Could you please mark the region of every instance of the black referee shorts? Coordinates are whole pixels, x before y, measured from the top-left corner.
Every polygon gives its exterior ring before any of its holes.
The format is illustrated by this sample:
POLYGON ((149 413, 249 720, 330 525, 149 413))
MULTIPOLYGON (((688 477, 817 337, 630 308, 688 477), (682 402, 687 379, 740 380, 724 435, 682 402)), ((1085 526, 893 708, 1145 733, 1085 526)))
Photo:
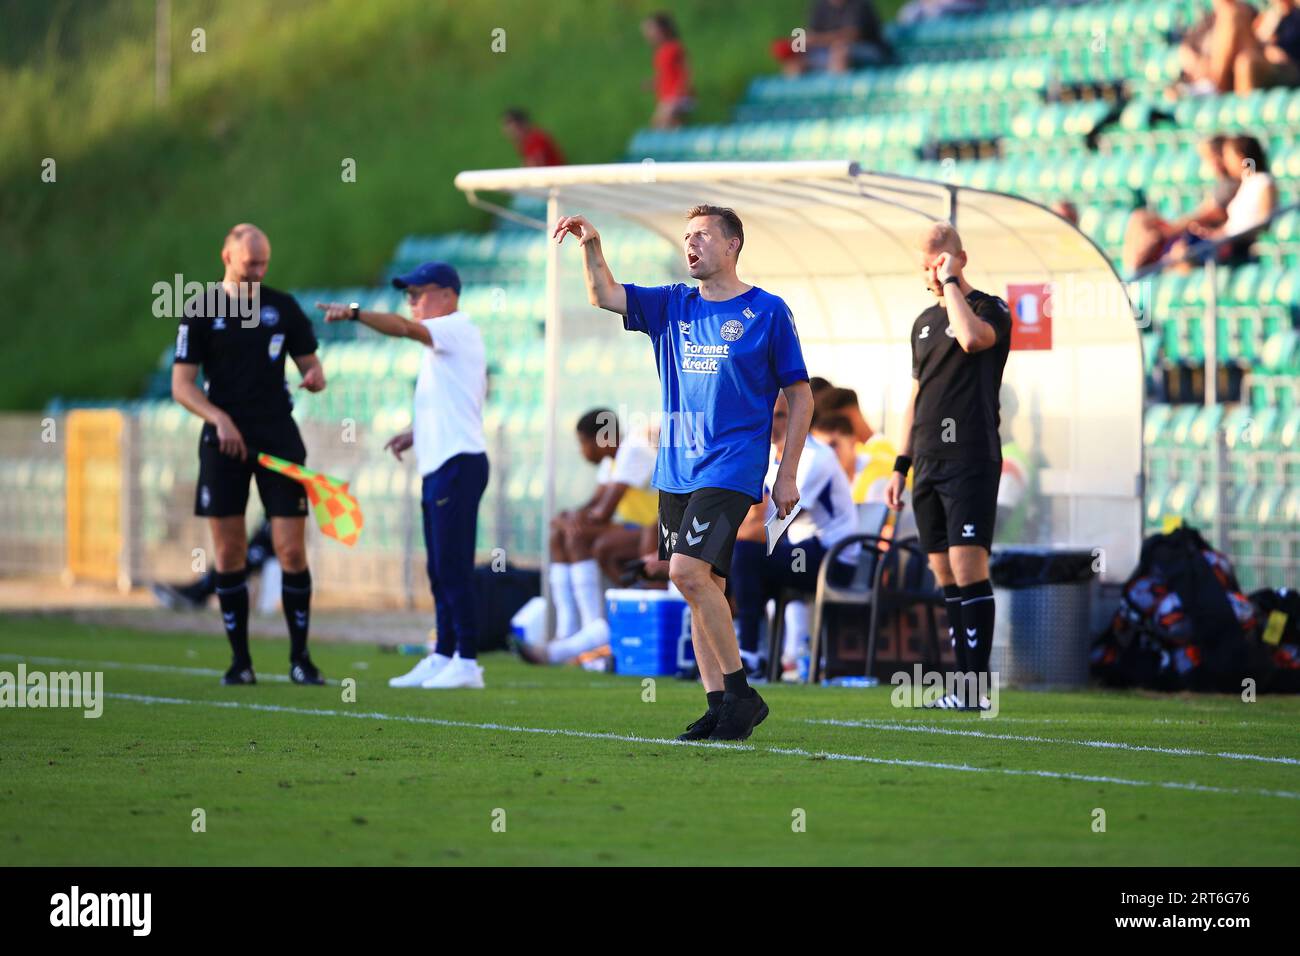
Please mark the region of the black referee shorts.
POLYGON ((674 554, 683 554, 709 563, 718 574, 725 578, 729 574, 736 535, 754 500, 745 494, 727 489, 706 488, 687 493, 659 492, 659 558, 666 561, 674 554))
POLYGON ((200 464, 194 514, 205 517, 244 516, 247 507, 250 477, 254 479, 267 517, 305 517, 308 513, 308 500, 303 486, 298 482, 256 464, 255 453, 264 452, 297 464, 305 464, 306 450, 295 421, 289 416, 265 422, 235 422, 249 451, 247 461, 223 454, 219 448, 215 425, 205 424, 200 434, 199 455, 200 464))
POLYGON ((952 546, 977 545, 991 551, 1001 470, 1001 461, 917 458, 913 482, 912 501, 921 545, 927 553, 946 551, 952 546))

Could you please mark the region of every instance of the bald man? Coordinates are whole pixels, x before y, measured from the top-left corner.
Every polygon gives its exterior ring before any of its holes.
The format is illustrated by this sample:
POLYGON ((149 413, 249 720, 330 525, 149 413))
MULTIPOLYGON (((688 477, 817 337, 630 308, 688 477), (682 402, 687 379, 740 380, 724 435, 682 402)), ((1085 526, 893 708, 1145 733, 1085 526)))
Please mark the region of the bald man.
POLYGON ((911 335, 913 386, 904 414, 902 449, 886 492, 888 505, 901 511, 905 479, 915 457, 913 504, 919 535, 935 577, 943 589, 959 678, 951 691, 933 704, 941 709, 988 710, 989 667, 995 611, 988 562, 992 540, 1001 468, 999 389, 1010 346, 1011 318, 1005 301, 974 289, 962 275, 968 259, 956 228, 943 221, 928 228, 918 241, 923 282, 938 301, 917 317, 911 335))
POLYGON ((214 544, 217 594, 232 655, 232 664, 221 680, 226 686, 256 683, 249 649, 245 514, 251 477, 256 479, 259 496, 270 521, 273 550, 283 570, 282 603, 290 638, 290 678, 299 685, 325 683, 307 652, 311 583, 305 550, 306 493, 298 482, 256 466, 256 454, 264 452, 304 465, 307 453, 291 413, 293 403, 285 375, 285 358, 291 356, 303 379, 298 387, 318 393, 326 384, 311 323, 292 296, 260 284, 270 262, 271 246, 264 232, 245 222, 228 232, 220 254, 225 269, 222 284, 187 302, 178 326, 172 374, 173 398, 204 421, 199 446, 199 470, 195 514, 208 518, 214 544), (200 368, 206 381, 206 391, 196 383, 200 368))

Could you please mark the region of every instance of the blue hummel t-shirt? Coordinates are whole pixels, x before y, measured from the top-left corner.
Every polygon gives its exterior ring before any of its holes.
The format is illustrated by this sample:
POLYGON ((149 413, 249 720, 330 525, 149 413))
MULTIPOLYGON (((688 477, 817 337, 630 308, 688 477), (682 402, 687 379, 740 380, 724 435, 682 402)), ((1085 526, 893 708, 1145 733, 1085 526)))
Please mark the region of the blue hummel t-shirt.
POLYGON ((740 492, 760 501, 769 459, 773 408, 780 389, 808 378, 792 314, 782 299, 756 287, 733 299, 717 302, 702 299, 697 288, 681 284, 646 288, 628 284, 625 329, 647 333, 654 346, 661 383, 664 416, 653 484, 665 492, 685 493, 704 488, 720 488, 740 492))

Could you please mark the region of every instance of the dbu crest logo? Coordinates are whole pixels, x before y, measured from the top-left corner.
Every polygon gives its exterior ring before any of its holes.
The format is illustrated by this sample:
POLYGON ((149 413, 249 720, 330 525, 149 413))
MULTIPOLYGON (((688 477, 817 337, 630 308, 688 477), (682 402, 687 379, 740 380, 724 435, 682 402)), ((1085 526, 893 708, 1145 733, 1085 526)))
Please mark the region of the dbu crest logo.
POLYGON ((260 316, 261 323, 268 327, 274 327, 278 322, 280 317, 277 309, 272 306, 265 306, 261 309, 260 316))
POLYGON ((722 338, 727 341, 732 342, 736 341, 743 335, 744 329, 743 324, 736 320, 729 320, 723 324, 720 334, 722 338))

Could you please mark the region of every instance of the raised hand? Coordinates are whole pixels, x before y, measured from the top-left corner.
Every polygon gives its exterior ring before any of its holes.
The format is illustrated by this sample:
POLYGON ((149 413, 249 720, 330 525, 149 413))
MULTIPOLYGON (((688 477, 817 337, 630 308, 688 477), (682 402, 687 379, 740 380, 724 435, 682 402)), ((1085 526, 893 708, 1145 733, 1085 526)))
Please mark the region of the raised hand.
POLYGON ((581 247, 600 237, 595 227, 584 217, 579 215, 565 217, 559 220, 552 235, 558 243, 562 243, 565 237, 570 234, 578 238, 581 247))

